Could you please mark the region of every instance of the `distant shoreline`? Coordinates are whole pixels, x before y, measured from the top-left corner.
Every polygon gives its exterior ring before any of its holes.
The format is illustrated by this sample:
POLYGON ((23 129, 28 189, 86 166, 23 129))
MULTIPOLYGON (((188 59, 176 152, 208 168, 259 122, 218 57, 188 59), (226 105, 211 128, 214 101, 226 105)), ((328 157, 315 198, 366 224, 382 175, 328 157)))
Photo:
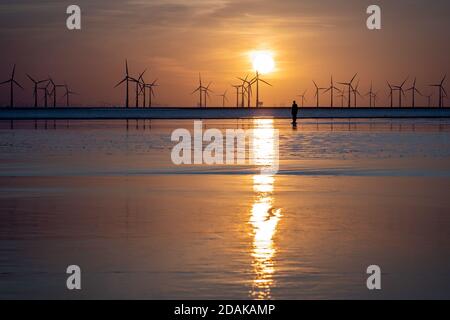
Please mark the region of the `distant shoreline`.
MULTIPOLYGON (((83 107, 71 108, 58 107, 56 108, 0 108, 0 120, 98 120, 103 119, 107 120, 120 119, 237 119, 268 118, 287 119, 291 117, 290 108, 284 108, 280 107, 274 108, 265 107, 259 108, 183 108, 176 107, 140 108, 100 108, 87 108, 83 107)), ((300 108, 298 115, 300 119, 331 118, 450 118, 450 108, 337 108, 309 108, 300 108)))

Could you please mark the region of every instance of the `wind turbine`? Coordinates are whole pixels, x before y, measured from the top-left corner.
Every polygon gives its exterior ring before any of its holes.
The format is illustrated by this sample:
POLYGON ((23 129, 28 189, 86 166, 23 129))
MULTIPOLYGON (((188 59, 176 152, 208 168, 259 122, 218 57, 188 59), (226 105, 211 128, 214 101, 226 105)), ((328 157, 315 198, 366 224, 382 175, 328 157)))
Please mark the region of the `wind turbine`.
POLYGON ((376 107, 376 103, 379 92, 378 91, 375 93, 373 93, 373 105, 374 109, 376 107))
POLYGON ((435 87, 437 87, 439 91, 439 108, 442 108, 443 106, 443 100, 444 92, 446 97, 447 95, 447 93, 444 87, 443 88, 443 84, 446 79, 446 75, 445 75, 439 84, 430 85, 430 86, 435 87))
POLYGON ((339 98, 341 98, 341 107, 343 107, 345 95, 344 90, 341 90, 341 91, 340 95, 336 96, 339 98))
POLYGON ((449 100, 449 98, 447 94, 445 93, 443 97, 443 103, 443 107, 445 107, 445 101, 444 103, 445 100, 449 100))
POLYGON ((402 106, 402 95, 405 96, 405 91, 404 93, 403 87, 407 80, 408 80, 408 76, 403 83, 399 86, 391 86, 395 89, 399 91, 399 108, 403 107, 402 106))
POLYGON ((239 88, 243 87, 241 86, 243 85, 232 85, 232 88, 233 86, 236 90, 236 107, 239 108, 239 88))
POLYGON ((299 98, 300 96, 302 103, 301 103, 302 105, 302 109, 304 106, 304 101, 306 101, 306 97, 305 97, 307 90, 305 90, 302 95, 298 95, 299 98))
POLYGON ((222 97, 222 106, 224 109, 225 105, 225 102, 228 101, 227 96, 226 98, 227 90, 225 90, 225 92, 221 95, 217 95, 221 97, 222 97))
POLYGON ((253 80, 252 83, 256 83, 256 106, 257 108, 260 107, 259 94, 259 83, 260 81, 270 86, 272 86, 272 85, 264 80, 260 79, 258 70, 257 72, 256 70, 256 76, 253 80))
POLYGON ((315 94, 316 100, 316 107, 319 108, 319 94, 320 90, 324 90, 327 88, 319 88, 315 81, 313 79, 313 82, 315 86, 316 90, 315 94))
POLYGON ((66 92, 65 91, 64 97, 66 97, 66 107, 69 107, 70 105, 69 99, 71 94, 73 95, 77 95, 77 93, 69 90, 68 86, 66 85, 68 84, 64 84, 65 88, 66 92))
POLYGON ((126 59, 126 71, 125 76, 114 88, 118 87, 119 86, 123 83, 126 82, 126 93, 125 104, 126 108, 129 108, 129 81, 133 79, 129 76, 128 64, 126 59))
POLYGON ((348 108, 352 107, 351 106, 351 96, 352 88, 352 84, 357 75, 357 72, 353 77, 350 82, 344 83, 346 82, 339 82, 339 84, 343 85, 348 86, 348 108))
POLYGON ((213 91, 209 89, 209 88, 212 83, 211 81, 207 86, 203 88, 204 96, 204 106, 206 109, 207 105, 207 96, 209 100, 210 98, 209 92, 211 92, 212 94, 213 91))
POLYGON ((430 95, 425 95, 426 99, 427 97, 428 107, 431 107, 431 99, 433 95, 434 94, 428 94, 430 95))
POLYGON ((334 90, 337 90, 339 93, 340 91, 341 90, 334 86, 333 78, 331 75, 331 78, 330 87, 325 89, 324 93, 331 91, 330 94, 331 99, 331 103, 330 104, 332 108, 334 105, 334 100, 333 102, 334 96, 334 90))
POLYGON ((23 91, 23 87, 15 80, 15 71, 16 65, 14 64, 12 72, 11 77, 10 79, 1 83, 0 84, 0 85, 9 83, 10 85, 10 107, 13 108, 14 106, 14 85, 16 85, 22 89, 23 91))
MULTIPOLYGON (((245 79, 239 77, 237 78, 243 82, 243 87, 242 87, 247 93, 247 107, 249 108, 251 107, 251 103, 252 85, 255 83, 256 79, 257 78, 253 78, 253 79, 249 81, 248 78, 248 74, 245 78, 245 79), (246 83, 247 87, 245 89, 245 85, 246 83)), ((243 94, 244 96, 244 91, 243 94)))
POLYGON ((53 88, 51 95, 53 95, 53 107, 56 108, 57 92, 56 88, 57 89, 59 87, 64 87, 64 85, 58 84, 57 85, 49 75, 49 83, 52 84, 53 88))
POLYGON ((37 80, 37 81, 32 78, 28 73, 27 76, 34 84, 34 107, 38 107, 38 85, 45 82, 49 81, 49 79, 43 80, 37 80))
POLYGON ((135 83, 135 107, 138 108, 139 106, 139 88, 143 87, 142 86, 141 80, 143 79, 143 76, 146 71, 146 69, 139 75, 138 79, 132 78, 134 77, 129 77, 129 80, 135 83))
POLYGON ((392 85, 388 82, 387 83, 387 84, 390 90, 389 96, 390 98, 390 107, 393 108, 393 93, 394 89, 392 85))
MULTIPOLYGON (((143 73, 144 74, 146 70, 144 70, 144 71, 140 76, 138 80, 140 82, 139 85, 140 88, 139 95, 143 94, 143 100, 142 107, 145 108, 146 106, 146 89, 149 88, 149 84, 146 83, 143 77, 143 73)), ((150 93, 150 97, 151 96, 151 92, 150 91, 149 95, 150 93)), ((151 100, 151 97, 150 98, 151 100)))
POLYGON ((203 89, 204 87, 202 85, 201 75, 199 72, 199 86, 190 94, 193 94, 198 91, 199 93, 199 106, 200 108, 204 105, 202 103, 203 95, 203 89))
POLYGON ((415 105, 415 95, 416 91, 419 95, 423 96, 422 95, 418 89, 416 87, 416 78, 414 78, 413 84, 411 88, 406 89, 406 91, 411 91, 412 93, 412 106, 414 109, 415 105))
POLYGON ((146 87, 149 88, 149 102, 148 107, 151 108, 152 106, 152 98, 156 96, 155 95, 153 87, 160 86, 157 83, 157 79, 150 84, 146 84, 146 87))
POLYGON ((360 81, 358 80, 357 84, 354 89, 352 86, 352 90, 354 97, 354 106, 356 109, 357 105, 357 96, 358 94, 361 98, 363 97, 360 93, 358 89, 360 81))
POLYGON ((369 96, 369 106, 371 109, 372 105, 372 98, 374 97, 373 88, 373 83, 371 82, 370 90, 369 91, 365 96, 369 96))
POLYGON ((50 96, 50 92, 48 90, 48 86, 50 85, 50 81, 48 79, 47 85, 43 87, 39 87, 36 89, 44 91, 44 107, 47 108, 48 106, 48 97, 50 96))

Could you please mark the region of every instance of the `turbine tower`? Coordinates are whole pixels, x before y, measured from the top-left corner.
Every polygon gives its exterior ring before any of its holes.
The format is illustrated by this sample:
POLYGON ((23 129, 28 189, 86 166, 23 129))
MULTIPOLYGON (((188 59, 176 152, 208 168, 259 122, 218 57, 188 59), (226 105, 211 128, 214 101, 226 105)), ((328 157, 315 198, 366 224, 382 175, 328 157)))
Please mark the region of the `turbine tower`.
POLYGON ((444 87, 443 88, 443 84, 446 79, 446 75, 445 75, 439 84, 429 85, 432 87, 437 87, 439 91, 439 108, 441 108, 443 107, 443 103, 444 93, 446 97, 447 95, 447 93, 444 87))
POLYGON ((146 86, 149 90, 149 102, 148 107, 151 108, 152 106, 152 98, 155 97, 154 89, 153 88, 160 85, 157 84, 157 79, 150 84, 146 84, 146 86))
POLYGON ((322 88, 318 87, 318 86, 314 80, 313 81, 313 82, 315 86, 316 90, 315 94, 316 100, 316 107, 319 108, 319 96, 320 90, 326 90, 326 88, 322 88))
POLYGON ((341 98, 341 107, 345 106, 344 105, 344 101, 345 95, 344 90, 341 90, 341 93, 336 97, 341 98))
POLYGON ((333 109, 334 103, 334 90, 337 90, 339 93, 340 91, 341 90, 334 86, 333 77, 332 75, 331 78, 330 87, 325 90, 324 93, 331 91, 330 94, 331 99, 330 104, 330 105, 333 109))
POLYGON ((369 96, 369 108, 372 108, 372 100, 374 96, 373 89, 373 84, 371 81, 371 84, 369 92, 365 94, 365 96, 369 96))
POLYGON ((416 87, 416 78, 414 78, 413 84, 411 88, 406 89, 406 91, 411 91, 412 93, 412 108, 416 107, 415 106, 415 93, 417 93, 422 96, 422 95, 418 89, 416 87))
POLYGON ((248 78, 248 74, 245 78, 241 78, 239 77, 237 78, 243 82, 243 87, 242 87, 247 93, 247 107, 250 108, 251 106, 252 84, 253 86, 254 82, 255 84, 256 78, 254 78, 249 81, 248 78), (246 84, 246 88, 245 86, 246 84))
POLYGON ((69 90, 68 86, 66 85, 68 84, 64 84, 65 88, 66 92, 65 91, 64 97, 66 97, 66 107, 69 107, 70 105, 70 100, 69 102, 70 96, 71 95, 77 95, 77 93, 69 90))
POLYGON ((357 95, 359 95, 362 99, 363 97, 359 91, 358 89, 359 85, 359 81, 360 82, 358 79, 357 86, 356 84, 355 88, 351 87, 353 95, 354 95, 354 105, 355 109, 357 106, 357 95))
POLYGON ((139 93, 140 93, 139 89, 143 90, 142 89, 142 85, 143 75, 145 74, 146 70, 146 69, 139 75, 138 79, 132 78, 134 77, 129 77, 129 80, 135 83, 135 107, 138 108, 139 106, 139 93))
POLYGON ((259 73, 260 72, 256 71, 256 75, 252 82, 252 83, 256 83, 256 107, 259 108, 261 104, 259 100, 259 83, 260 81, 270 86, 272 86, 271 84, 262 79, 260 79, 259 73))
POLYGON ((34 80, 28 73, 27 76, 33 83, 34 85, 34 91, 33 89, 34 97, 34 107, 38 107, 38 85, 45 82, 49 81, 49 79, 41 80, 34 80))
POLYGON ((428 108, 431 107, 431 99, 433 95, 434 94, 428 94, 430 95, 425 95, 426 99, 427 97, 427 102, 428 108))
POLYGON ((50 76, 49 77, 49 85, 50 83, 53 87, 53 91, 52 89, 51 95, 53 96, 53 107, 56 108, 57 92, 57 88, 60 87, 65 87, 65 86, 60 84, 56 84, 50 76))
POLYGON ((304 105, 304 101, 306 101, 306 96, 305 98, 307 90, 306 89, 303 93, 303 94, 297 96, 301 98, 302 103, 301 104, 303 109, 304 105))
POLYGON ((225 102, 228 101, 227 96, 226 98, 227 90, 224 90, 226 91, 222 94, 217 96, 223 97, 222 98, 222 106, 224 109, 225 105, 225 102))
POLYGON ((348 108, 352 107, 351 106, 351 96, 352 88, 352 84, 357 75, 357 72, 350 81, 351 82, 339 82, 339 84, 346 86, 348 86, 348 108))
POLYGON ((125 106, 127 108, 129 108, 129 81, 133 79, 129 76, 128 64, 126 59, 126 65, 125 63, 126 71, 125 76, 114 88, 118 87, 119 86, 123 83, 125 82, 126 83, 125 106))
POLYGON ((14 64, 12 72, 11 77, 10 79, 5 81, 1 83, 0 84, 1 85, 9 83, 10 85, 10 108, 13 108, 14 106, 14 85, 18 86, 19 87, 23 90, 23 88, 15 79, 15 71, 16 65, 14 64))
POLYGON ((241 86, 243 85, 231 85, 232 87, 236 89, 236 108, 239 108, 239 88, 243 87, 241 86))
POLYGON ((202 101, 203 97, 202 99, 202 91, 204 87, 202 85, 201 75, 199 72, 199 86, 190 94, 193 94, 198 91, 199 93, 199 107, 201 108, 203 106, 202 101))
POLYGON ((44 93, 44 107, 47 108, 48 106, 48 97, 50 96, 50 92, 48 90, 48 86, 50 85, 50 81, 48 79, 47 85, 46 85, 43 87, 39 87, 36 89, 43 91, 44 93))
POLYGON ((405 96, 405 93, 403 87, 408 79, 408 76, 403 83, 399 86, 393 86, 393 88, 399 91, 399 108, 403 107, 402 106, 402 95, 405 96))
POLYGON ((212 93, 213 91, 209 89, 209 88, 212 83, 211 81, 207 86, 203 88, 204 98, 204 106, 206 109, 207 105, 207 98, 210 99, 209 91, 210 92, 212 93))
POLYGON ((390 90, 389 96, 390 98, 390 107, 393 108, 393 93, 394 89, 390 83, 388 81, 387 84, 390 90))
POLYGON ((373 93, 373 107, 376 108, 376 102, 378 98, 377 98, 379 93, 378 91, 375 93, 373 93))

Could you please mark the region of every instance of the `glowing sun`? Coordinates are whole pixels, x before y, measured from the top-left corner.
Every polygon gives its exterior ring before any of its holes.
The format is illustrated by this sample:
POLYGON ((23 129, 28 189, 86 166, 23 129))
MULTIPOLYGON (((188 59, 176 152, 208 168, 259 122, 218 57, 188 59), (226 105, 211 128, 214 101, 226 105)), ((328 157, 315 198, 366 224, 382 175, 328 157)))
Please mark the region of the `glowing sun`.
POLYGON ((263 74, 272 72, 275 68, 275 64, 272 53, 267 51, 255 51, 251 53, 251 59, 253 66, 254 70, 258 72, 263 74))

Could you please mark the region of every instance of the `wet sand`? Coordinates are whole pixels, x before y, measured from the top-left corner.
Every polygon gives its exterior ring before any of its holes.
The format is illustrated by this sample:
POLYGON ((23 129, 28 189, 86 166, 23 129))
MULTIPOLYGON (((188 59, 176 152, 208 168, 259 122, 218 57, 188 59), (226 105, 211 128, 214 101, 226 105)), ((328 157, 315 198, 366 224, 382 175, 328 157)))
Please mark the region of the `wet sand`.
MULTIPOLYGON (((237 168, 224 166, 179 168, 170 163, 170 132, 175 128, 192 126, 192 121, 169 122, 158 121, 134 123, 114 122, 57 122, 55 128, 40 121, 36 130, 33 122, 19 122, 12 131, 7 123, 0 123, 0 298, 84 298, 222 299, 409 298, 450 298, 450 197, 450 122, 444 120, 354 121, 303 121, 295 131, 282 120, 265 122, 265 127, 280 129, 280 173, 272 176, 261 175, 254 167, 237 168), (71 263, 82 267, 82 291, 73 293, 65 289, 65 268, 71 263), (380 265, 383 273, 381 292, 367 291, 365 269, 372 264, 380 265)), ((260 120, 205 122, 205 127, 231 128, 260 126, 260 120)))

